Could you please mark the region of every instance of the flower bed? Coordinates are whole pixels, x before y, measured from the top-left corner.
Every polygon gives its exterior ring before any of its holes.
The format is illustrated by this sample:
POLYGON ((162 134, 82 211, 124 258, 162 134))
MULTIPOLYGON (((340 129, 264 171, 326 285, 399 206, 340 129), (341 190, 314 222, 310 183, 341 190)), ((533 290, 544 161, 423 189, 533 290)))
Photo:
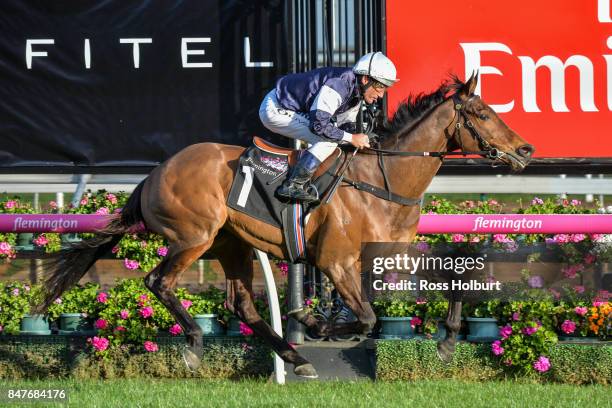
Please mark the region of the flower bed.
POLYGON ((136 378, 236 378, 269 376, 273 368, 273 361, 270 349, 260 341, 246 343, 240 338, 204 338, 204 351, 201 367, 195 372, 188 371, 183 361, 181 351, 184 346, 184 338, 159 337, 154 339, 159 351, 153 353, 147 352, 136 346, 125 346, 110 350, 102 360, 92 353, 84 338, 52 335, 53 336, 0 336, 0 379, 37 379, 60 378, 91 379, 136 378))
POLYGON ((382 380, 412 380, 450 378, 460 380, 482 380, 525 379, 532 381, 548 381, 573 384, 612 384, 612 345, 585 345, 559 344, 551 348, 549 358, 550 369, 543 374, 538 374, 534 372, 508 371, 506 366, 492 354, 488 344, 459 343, 452 360, 449 364, 444 364, 437 355, 436 342, 425 340, 408 340, 404 341, 388 340, 379 340, 376 344, 376 378, 382 380))

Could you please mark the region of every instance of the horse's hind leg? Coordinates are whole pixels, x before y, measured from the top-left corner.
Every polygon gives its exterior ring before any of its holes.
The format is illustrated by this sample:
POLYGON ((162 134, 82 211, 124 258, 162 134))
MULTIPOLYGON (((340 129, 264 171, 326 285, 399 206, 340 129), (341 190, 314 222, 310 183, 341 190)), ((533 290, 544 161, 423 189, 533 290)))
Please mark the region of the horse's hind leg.
POLYGON ((256 309, 253 300, 252 286, 253 274, 253 249, 245 243, 236 239, 231 239, 219 250, 215 249, 214 252, 223 267, 227 280, 227 307, 250 327, 256 334, 263 338, 284 361, 294 365, 294 373, 299 376, 310 378, 317 378, 317 373, 313 366, 304 358, 285 340, 276 333, 267 322, 262 319, 256 309))
POLYGON ((199 367, 203 351, 203 335, 202 331, 193 318, 185 309, 173 291, 181 274, 210 247, 211 242, 207 242, 190 248, 173 251, 173 245, 170 246, 169 255, 154 269, 145 278, 145 284, 165 306, 183 329, 186 336, 188 345, 183 354, 184 359, 189 369, 195 370, 199 367))
POLYGON ((437 349, 438 355, 443 361, 447 363, 451 361, 456 345, 456 338, 461 326, 462 299, 460 294, 456 293, 456 291, 449 291, 449 303, 447 315, 445 323, 446 329, 446 337, 437 343, 437 349))

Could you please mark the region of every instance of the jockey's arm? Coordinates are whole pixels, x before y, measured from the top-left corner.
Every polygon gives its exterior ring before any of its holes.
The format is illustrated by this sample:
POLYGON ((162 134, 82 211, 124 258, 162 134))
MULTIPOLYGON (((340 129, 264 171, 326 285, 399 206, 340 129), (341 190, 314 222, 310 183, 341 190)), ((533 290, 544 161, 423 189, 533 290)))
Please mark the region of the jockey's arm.
POLYGON ((331 122, 331 118, 342 104, 344 98, 346 98, 350 92, 345 83, 340 78, 332 78, 325 83, 319 91, 310 109, 310 130, 317 135, 339 143, 343 141, 348 142, 355 146, 360 148, 369 146, 367 134, 351 134, 340 129, 331 122))

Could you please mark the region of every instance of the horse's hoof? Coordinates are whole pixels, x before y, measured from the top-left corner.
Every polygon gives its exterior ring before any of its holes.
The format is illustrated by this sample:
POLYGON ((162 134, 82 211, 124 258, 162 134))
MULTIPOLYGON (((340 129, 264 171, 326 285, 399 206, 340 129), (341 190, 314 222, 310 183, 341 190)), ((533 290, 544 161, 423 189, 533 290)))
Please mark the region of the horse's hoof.
POLYGON ((183 359, 188 369, 193 372, 197 371, 201 364, 202 351, 199 353, 192 347, 189 346, 184 349, 182 353, 183 359))
POLYGON ((302 365, 294 367, 294 373, 298 376, 305 378, 311 379, 315 379, 319 377, 313 365, 309 363, 307 363, 302 365))
POLYGON ((455 347, 450 345, 447 342, 441 341, 437 343, 437 354, 440 359, 445 363, 450 363, 452 360, 454 352, 455 347))

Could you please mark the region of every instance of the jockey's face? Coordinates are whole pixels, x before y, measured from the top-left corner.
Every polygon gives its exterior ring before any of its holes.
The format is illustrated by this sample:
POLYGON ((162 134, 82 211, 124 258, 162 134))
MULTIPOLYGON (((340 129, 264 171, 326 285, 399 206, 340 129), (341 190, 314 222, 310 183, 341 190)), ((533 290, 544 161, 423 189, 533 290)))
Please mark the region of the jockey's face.
POLYGON ((387 87, 380 83, 366 76, 361 76, 361 82, 364 86, 371 82, 372 82, 372 85, 368 87, 363 93, 363 98, 366 103, 369 104, 375 103, 378 99, 382 99, 386 91, 387 87))

